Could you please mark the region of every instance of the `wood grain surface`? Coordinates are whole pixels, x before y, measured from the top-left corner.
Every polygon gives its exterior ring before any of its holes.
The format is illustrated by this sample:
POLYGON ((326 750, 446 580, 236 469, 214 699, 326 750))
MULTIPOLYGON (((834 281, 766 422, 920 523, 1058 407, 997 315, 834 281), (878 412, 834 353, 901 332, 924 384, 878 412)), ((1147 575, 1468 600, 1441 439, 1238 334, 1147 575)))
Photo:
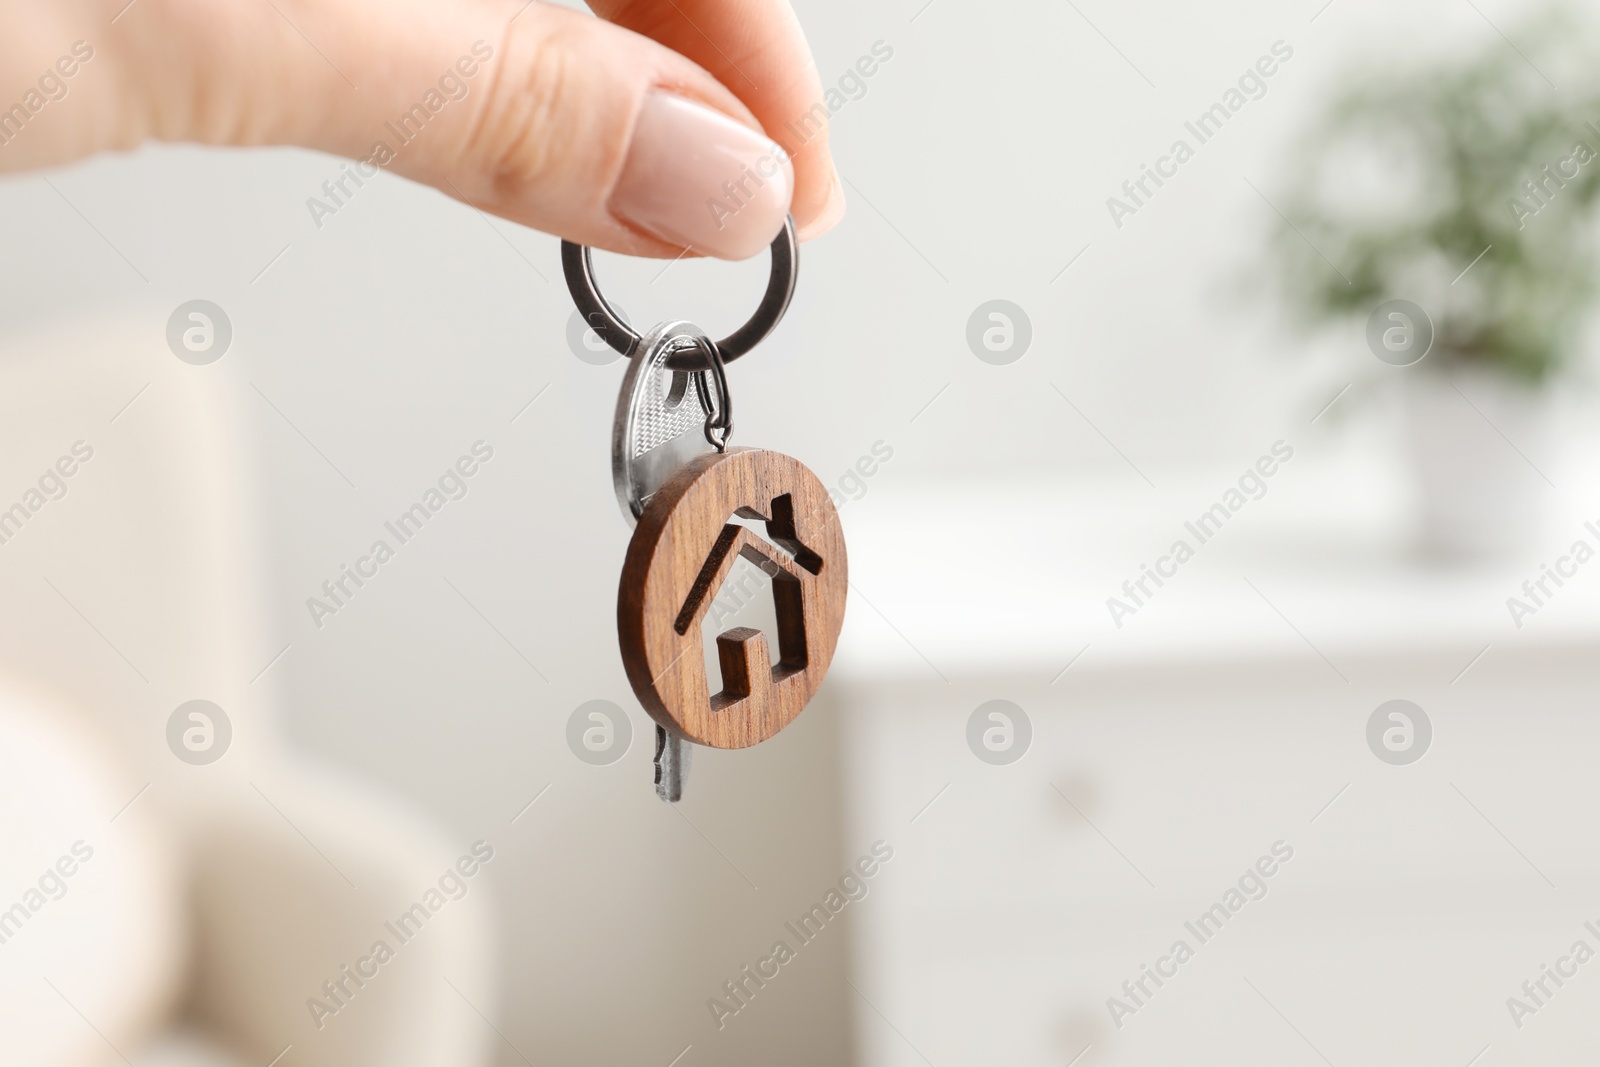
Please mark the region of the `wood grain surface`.
POLYGON ((656 722, 696 743, 719 748, 746 748, 774 735, 796 717, 814 695, 831 662, 843 620, 848 587, 847 561, 842 527, 826 488, 803 463, 780 453, 749 447, 695 457, 674 474, 651 499, 637 525, 624 564, 618 598, 618 630, 624 665, 636 696, 656 722), (743 626, 717 636, 722 688, 713 694, 703 658, 702 620, 739 555, 769 575, 776 610, 778 650, 771 650, 764 633, 743 626), (765 521, 766 538, 731 520, 735 516, 765 521))

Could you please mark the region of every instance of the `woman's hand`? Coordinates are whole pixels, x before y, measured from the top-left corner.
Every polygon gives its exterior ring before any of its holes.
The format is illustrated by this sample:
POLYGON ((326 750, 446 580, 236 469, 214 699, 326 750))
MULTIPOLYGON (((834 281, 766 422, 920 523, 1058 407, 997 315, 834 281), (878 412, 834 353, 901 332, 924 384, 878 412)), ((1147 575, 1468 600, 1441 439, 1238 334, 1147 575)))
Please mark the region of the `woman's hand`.
POLYGON ((416 179, 488 212, 588 245, 637 255, 676 256, 684 250, 738 260, 764 249, 792 211, 802 239, 824 232, 840 218, 845 204, 827 144, 827 112, 810 52, 787 0, 594 0, 600 18, 523 0, 0 0, 0 173, 63 164, 106 149, 132 149, 148 139, 237 146, 302 145, 352 159, 326 193, 331 208, 383 168, 416 179))

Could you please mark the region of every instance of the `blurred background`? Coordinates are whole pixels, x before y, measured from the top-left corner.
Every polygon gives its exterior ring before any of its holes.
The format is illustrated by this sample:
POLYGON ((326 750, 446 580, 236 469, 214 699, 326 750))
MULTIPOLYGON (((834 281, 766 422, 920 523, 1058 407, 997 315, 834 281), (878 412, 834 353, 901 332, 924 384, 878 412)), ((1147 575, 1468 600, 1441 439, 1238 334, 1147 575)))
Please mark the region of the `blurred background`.
MULTIPOLYGON (((6 680, 0 909, 8 1062, 48 1064, 768 1064, 1541 1063, 1593 1053, 1600 964, 1600 852, 1590 845, 1600 613, 1600 483, 1592 313, 1600 143, 1599 7, 1534 12, 1509 0, 964 3, 807 3, 798 4, 826 88, 849 215, 802 254, 798 295, 781 328, 729 372, 739 411, 735 442, 789 452, 840 493, 853 587, 837 661, 815 705, 781 735, 748 751, 699 751, 679 806, 651 790, 652 724, 632 696, 616 652, 615 585, 629 536, 609 483, 609 427, 623 368, 575 321, 555 242, 386 174, 317 225, 306 208, 339 161, 305 151, 160 147, 0 182, 0 507, 24 506, 0 548, 0 653, 6 680), (426 527, 337 603, 325 592, 465 455, 481 462, 426 527), (568 740, 598 722, 613 740, 600 750, 568 740)), ((745 319, 765 284, 767 266, 595 256, 603 286, 636 326, 687 317, 719 336, 745 319)))

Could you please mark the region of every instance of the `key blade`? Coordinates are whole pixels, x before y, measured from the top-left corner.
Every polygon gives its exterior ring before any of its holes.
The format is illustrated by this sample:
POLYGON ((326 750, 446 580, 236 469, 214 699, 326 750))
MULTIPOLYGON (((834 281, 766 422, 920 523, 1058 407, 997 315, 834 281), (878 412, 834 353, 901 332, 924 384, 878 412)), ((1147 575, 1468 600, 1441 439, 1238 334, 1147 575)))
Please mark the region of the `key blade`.
POLYGON ((656 728, 655 771, 655 784, 657 795, 664 801, 675 803, 682 799, 684 783, 691 759, 692 744, 681 737, 668 731, 658 724, 656 728))

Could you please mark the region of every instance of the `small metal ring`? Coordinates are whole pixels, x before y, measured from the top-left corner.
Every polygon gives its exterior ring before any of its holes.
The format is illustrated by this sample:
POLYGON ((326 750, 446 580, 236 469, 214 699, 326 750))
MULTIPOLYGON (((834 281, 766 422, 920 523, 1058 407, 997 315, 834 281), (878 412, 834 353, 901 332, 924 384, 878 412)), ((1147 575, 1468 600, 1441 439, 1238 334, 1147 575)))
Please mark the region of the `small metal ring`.
POLYGON ((706 415, 704 430, 706 440, 720 452, 724 452, 733 429, 731 395, 726 375, 724 362, 717 343, 702 337, 696 337, 692 346, 700 351, 709 366, 708 371, 694 372, 693 377, 699 402, 706 415), (715 398, 711 396, 715 385, 715 398))
MULTIPOLYGON (((771 269, 768 285, 761 301, 750 320, 716 345, 722 361, 731 362, 754 348, 781 320, 791 301, 797 281, 798 261, 797 240, 791 215, 770 247, 771 269)), ((642 336, 621 320, 602 295, 594 277, 590 247, 562 241, 562 264, 569 290, 585 322, 616 351, 631 358, 637 350, 642 336)), ((672 370, 699 371, 710 369, 710 358, 694 358, 687 350, 666 364, 672 370)))

